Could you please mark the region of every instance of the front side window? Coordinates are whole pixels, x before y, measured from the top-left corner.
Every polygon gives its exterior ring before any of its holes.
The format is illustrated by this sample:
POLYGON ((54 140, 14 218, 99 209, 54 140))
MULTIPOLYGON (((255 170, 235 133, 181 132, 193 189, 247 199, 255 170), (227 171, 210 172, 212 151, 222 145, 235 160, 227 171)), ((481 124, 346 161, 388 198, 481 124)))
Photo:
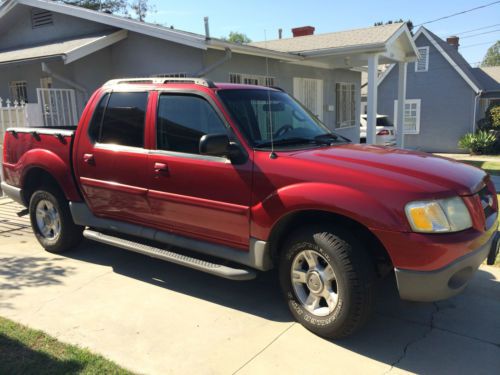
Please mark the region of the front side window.
POLYGON ((193 95, 173 94, 162 94, 159 99, 157 125, 157 149, 194 154, 199 154, 199 142, 202 136, 208 134, 215 134, 226 133, 227 129, 223 122, 214 109, 206 100, 198 96, 193 95))
POLYGON ((11 81, 9 85, 10 93, 12 100, 19 102, 27 102, 27 82, 25 81, 11 81))
POLYGON ((351 83, 336 83, 336 128, 345 128, 355 126, 356 122, 355 113, 356 115, 356 107, 355 105, 356 101, 355 94, 356 96, 355 84, 351 83))
POLYGON ((145 113, 146 111, 148 92, 115 92, 106 95, 102 98, 97 106, 89 128, 89 136, 94 142, 144 148, 145 113))
MULTIPOLYGON (((408 99, 405 101, 404 112, 404 134, 418 134, 420 130, 420 115, 421 99, 408 99)), ((394 123, 397 124, 397 99, 394 104, 394 123)))
POLYGON ((252 89, 230 89, 228 90, 220 90, 218 94, 242 132, 252 145, 259 148, 268 148, 272 141, 275 146, 288 147, 323 144, 328 140, 329 143, 341 138, 331 133, 316 117, 312 115, 297 102, 284 92, 274 90, 252 89))

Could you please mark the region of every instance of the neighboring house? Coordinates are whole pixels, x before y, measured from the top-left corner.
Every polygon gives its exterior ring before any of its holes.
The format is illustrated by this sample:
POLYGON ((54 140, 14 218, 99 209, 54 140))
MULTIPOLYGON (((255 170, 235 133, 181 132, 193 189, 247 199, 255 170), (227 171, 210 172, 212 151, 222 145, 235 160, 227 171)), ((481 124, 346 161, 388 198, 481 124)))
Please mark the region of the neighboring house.
POLYGON ((359 140, 360 86, 360 69, 367 64, 373 53, 377 53, 377 63, 386 64, 415 59, 417 53, 406 25, 396 24, 313 36, 314 27, 294 28, 294 38, 283 39, 246 45, 236 44, 210 37, 207 24, 207 35, 200 35, 50 1, 34 0, 7 0, 0 7, 0 97, 26 101, 40 106, 43 117, 40 121, 47 125, 61 125, 75 122, 90 94, 109 79, 136 76, 160 76, 167 77, 202 76, 214 81, 278 86, 295 96, 330 128, 355 141, 359 140))
MULTIPOLYGON (((451 37, 444 41, 426 28, 421 27, 413 37, 420 55, 419 61, 407 65, 405 115, 405 128, 404 147, 412 149, 417 149, 432 152, 465 152, 457 147, 458 141, 465 134, 476 130, 477 121, 483 117, 488 104, 500 98, 500 89, 498 68, 472 68, 458 51, 459 37, 451 37)), ((378 89, 378 112, 387 115, 394 121, 395 114, 398 73, 396 69, 389 68, 379 80, 378 89)))

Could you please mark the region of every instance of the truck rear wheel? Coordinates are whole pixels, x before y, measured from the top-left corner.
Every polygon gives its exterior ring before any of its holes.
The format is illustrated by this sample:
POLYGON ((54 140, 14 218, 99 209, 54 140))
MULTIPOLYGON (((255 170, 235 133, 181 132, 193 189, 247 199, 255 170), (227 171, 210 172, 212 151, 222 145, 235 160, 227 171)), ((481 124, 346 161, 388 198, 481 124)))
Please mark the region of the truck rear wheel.
POLYGON ((35 235, 40 244, 48 251, 54 253, 62 253, 76 246, 81 241, 83 228, 74 224, 69 209, 68 204, 63 195, 54 188, 49 187, 42 190, 35 191, 31 197, 29 207, 30 219, 32 228, 35 235))
POLYGON ((363 245, 348 229, 319 226, 314 226, 302 230, 289 240, 281 253, 280 262, 280 283, 290 309, 296 320, 309 330, 321 336, 331 338, 341 338, 352 334, 364 324, 370 315, 374 299, 374 289, 375 273, 374 266, 363 245))

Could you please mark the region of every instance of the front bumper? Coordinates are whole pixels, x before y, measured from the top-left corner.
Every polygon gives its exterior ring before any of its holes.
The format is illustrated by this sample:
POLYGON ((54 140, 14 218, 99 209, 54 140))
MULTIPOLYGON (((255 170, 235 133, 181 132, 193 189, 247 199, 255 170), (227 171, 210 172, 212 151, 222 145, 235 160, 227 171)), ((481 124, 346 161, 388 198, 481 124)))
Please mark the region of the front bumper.
POLYGON ((495 232, 488 241, 476 250, 466 255, 461 257, 444 267, 437 270, 429 271, 419 271, 395 268, 396 279, 400 297, 405 300, 424 302, 431 302, 446 299, 460 293, 467 285, 480 265, 489 255, 498 252, 499 232, 495 232))

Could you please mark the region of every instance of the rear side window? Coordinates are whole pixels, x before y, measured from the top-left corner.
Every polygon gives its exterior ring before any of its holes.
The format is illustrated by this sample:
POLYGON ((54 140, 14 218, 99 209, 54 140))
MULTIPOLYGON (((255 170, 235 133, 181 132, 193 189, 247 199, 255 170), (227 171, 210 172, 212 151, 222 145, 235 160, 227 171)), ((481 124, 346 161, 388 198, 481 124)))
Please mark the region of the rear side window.
POLYGON ((110 94, 102 98, 95 111, 89 131, 89 135, 92 140, 100 143, 113 144, 135 147, 144 147, 145 112, 146 111, 148 92, 116 92, 110 94))
POLYGON ((164 94, 159 97, 157 128, 157 149, 195 154, 199 154, 199 142, 202 136, 206 134, 215 134, 226 133, 227 129, 223 122, 214 109, 208 102, 199 96, 189 95, 182 95, 164 94))

